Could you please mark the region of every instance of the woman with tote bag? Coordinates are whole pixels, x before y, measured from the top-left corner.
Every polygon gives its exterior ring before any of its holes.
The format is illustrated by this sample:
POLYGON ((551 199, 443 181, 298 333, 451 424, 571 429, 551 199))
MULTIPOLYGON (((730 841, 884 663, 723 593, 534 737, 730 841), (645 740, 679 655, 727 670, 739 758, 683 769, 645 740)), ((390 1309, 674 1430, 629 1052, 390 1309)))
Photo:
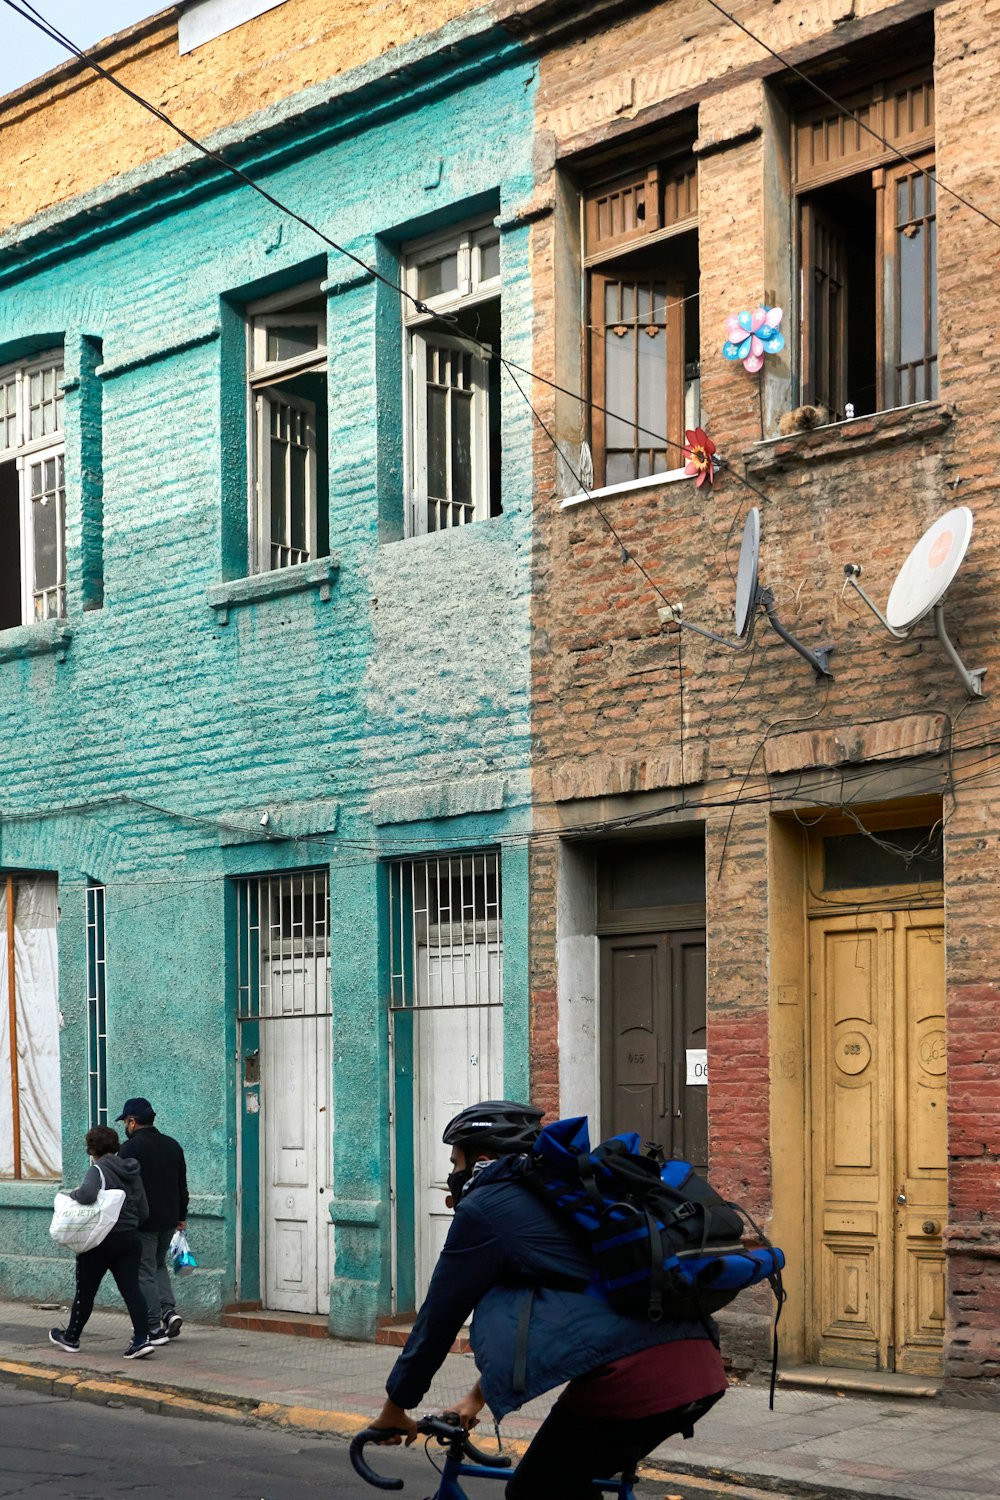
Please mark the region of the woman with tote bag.
POLYGON ((104 1238, 76 1256, 76 1290, 67 1327, 50 1329, 49 1341, 67 1352, 79 1352, 80 1336, 92 1312, 96 1295, 106 1273, 111 1271, 132 1320, 133 1338, 123 1357, 127 1359, 142 1358, 154 1351, 148 1335, 147 1308, 139 1286, 140 1242, 136 1227, 148 1216, 148 1207, 137 1161, 120 1158, 118 1133, 106 1126, 93 1127, 86 1135, 86 1150, 92 1161, 79 1187, 67 1196, 80 1205, 96 1204, 102 1190, 124 1190, 119 1218, 104 1238))

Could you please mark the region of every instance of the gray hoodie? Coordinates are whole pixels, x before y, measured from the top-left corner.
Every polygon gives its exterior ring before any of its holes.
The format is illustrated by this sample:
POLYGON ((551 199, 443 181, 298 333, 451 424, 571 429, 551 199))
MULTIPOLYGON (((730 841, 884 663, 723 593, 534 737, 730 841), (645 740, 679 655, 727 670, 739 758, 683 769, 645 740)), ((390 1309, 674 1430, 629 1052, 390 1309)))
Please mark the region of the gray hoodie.
POLYGON ((121 1158, 117 1153, 110 1153, 98 1158, 99 1165, 92 1163, 85 1174, 80 1186, 68 1195, 81 1204, 94 1203, 102 1186, 112 1189, 122 1188, 126 1194, 115 1230, 135 1230, 148 1216, 148 1206, 137 1160, 121 1158))

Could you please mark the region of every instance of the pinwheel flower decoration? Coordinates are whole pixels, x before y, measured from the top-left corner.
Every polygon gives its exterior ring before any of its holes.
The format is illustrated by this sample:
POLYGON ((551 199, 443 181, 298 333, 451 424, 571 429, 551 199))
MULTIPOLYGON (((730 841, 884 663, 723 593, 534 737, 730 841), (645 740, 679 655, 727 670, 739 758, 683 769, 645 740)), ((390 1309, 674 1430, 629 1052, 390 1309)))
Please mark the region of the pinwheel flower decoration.
POLYGON ((783 314, 782 308, 759 306, 752 313, 745 310, 738 315, 732 314, 725 320, 729 337, 723 346, 723 353, 726 359, 733 361, 741 360, 747 372, 756 373, 762 368, 765 354, 779 353, 784 347, 785 341, 779 327, 783 314))
POLYGON ((716 445, 703 428, 699 427, 685 432, 686 443, 682 449, 687 458, 684 473, 690 477, 696 476, 696 487, 701 488, 706 481, 711 486, 714 482, 716 445))

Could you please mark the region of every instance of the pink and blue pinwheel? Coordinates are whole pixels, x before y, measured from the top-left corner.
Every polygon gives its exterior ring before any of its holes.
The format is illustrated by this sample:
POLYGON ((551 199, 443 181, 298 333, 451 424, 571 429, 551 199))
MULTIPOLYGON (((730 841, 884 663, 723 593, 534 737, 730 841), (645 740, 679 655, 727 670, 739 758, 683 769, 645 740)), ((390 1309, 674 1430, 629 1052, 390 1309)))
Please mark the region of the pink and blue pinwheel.
POLYGON ((722 351, 726 359, 733 361, 741 360, 748 372, 755 373, 762 368, 765 354, 778 353, 784 348, 785 341, 779 327, 783 314, 782 308, 759 306, 753 312, 743 311, 738 315, 732 314, 725 320, 729 336, 722 351))

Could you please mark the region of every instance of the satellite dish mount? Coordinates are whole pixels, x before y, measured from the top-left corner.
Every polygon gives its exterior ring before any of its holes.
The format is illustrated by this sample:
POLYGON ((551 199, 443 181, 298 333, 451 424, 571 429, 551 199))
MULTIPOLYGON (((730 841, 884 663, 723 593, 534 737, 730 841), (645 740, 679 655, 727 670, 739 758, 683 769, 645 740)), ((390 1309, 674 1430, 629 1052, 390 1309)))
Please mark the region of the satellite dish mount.
POLYGON ((974 518, 968 507, 956 507, 939 517, 920 539, 899 571, 883 614, 858 581, 862 573, 861 565, 851 562, 844 567, 846 579, 890 634, 897 640, 906 640, 917 624, 929 614, 933 614, 936 634, 970 698, 983 698, 984 668, 970 670, 965 666, 947 632, 944 620, 944 596, 958 572, 971 539, 974 518))
POLYGON ((734 651, 743 651, 752 643, 758 610, 762 608, 775 632, 812 666, 818 677, 832 678, 829 666, 829 655, 835 647, 826 645, 811 650, 786 629, 778 617, 773 592, 759 582, 758 572, 760 537, 760 517, 758 508, 753 507, 748 514, 744 528, 736 586, 735 611, 736 640, 732 640, 682 619, 682 604, 668 605, 658 610, 662 623, 673 623, 734 651))

